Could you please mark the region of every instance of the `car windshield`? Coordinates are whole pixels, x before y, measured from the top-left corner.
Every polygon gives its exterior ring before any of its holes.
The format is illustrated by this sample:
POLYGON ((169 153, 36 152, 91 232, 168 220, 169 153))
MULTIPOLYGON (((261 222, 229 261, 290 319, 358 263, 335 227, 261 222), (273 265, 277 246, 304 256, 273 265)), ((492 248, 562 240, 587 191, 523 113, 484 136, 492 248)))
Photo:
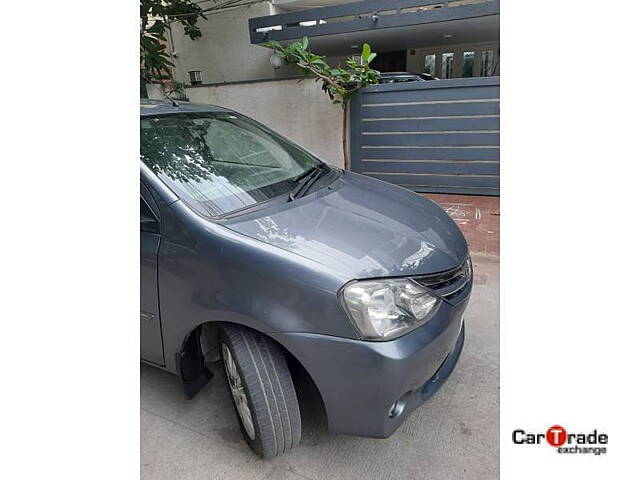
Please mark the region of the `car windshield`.
POLYGON ((297 178, 321 163, 313 156, 254 121, 231 113, 189 113, 145 118, 141 118, 141 160, 185 202, 200 214, 210 217, 215 217, 254 205, 290 192, 295 187, 297 178))

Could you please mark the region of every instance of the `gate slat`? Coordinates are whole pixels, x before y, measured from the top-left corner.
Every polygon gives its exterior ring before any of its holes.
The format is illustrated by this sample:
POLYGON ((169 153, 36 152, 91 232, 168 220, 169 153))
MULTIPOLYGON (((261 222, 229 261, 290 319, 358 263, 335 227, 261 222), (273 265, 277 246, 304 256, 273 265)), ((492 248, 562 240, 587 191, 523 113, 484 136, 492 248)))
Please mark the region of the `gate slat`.
POLYGON ((365 146, 468 146, 492 146, 499 145, 499 133, 443 133, 435 132, 427 134, 423 133, 415 134, 396 134, 392 133, 377 135, 362 135, 362 145, 365 146))
POLYGON ((435 118, 413 119, 383 120, 370 120, 362 122, 363 132, 408 132, 431 131, 448 130, 452 131, 459 130, 498 130, 500 125, 500 119, 496 116, 487 117, 481 116, 473 118, 464 117, 462 118, 449 118, 441 119, 435 118))
POLYGON ((431 185, 410 185, 396 184, 398 185, 412 190, 419 193, 447 193, 454 194, 477 195, 500 196, 499 188, 478 187, 462 186, 451 187, 444 185, 439 185, 435 186, 431 185))
POLYGON ((361 159, 385 159, 408 160, 449 160, 453 161, 458 160, 499 160, 499 148, 491 146, 479 147, 450 148, 440 147, 411 147, 407 148, 387 147, 374 147, 362 148, 361 153, 361 159))
POLYGON ((427 170, 431 173, 442 174, 468 174, 499 175, 500 171, 500 167, 498 162, 486 162, 478 161, 472 162, 452 161, 422 162, 416 161, 412 162, 400 161, 377 161, 363 160, 363 167, 364 171, 378 173, 397 173, 418 174, 427 170))
POLYGON ((455 116, 480 115, 499 115, 499 102, 495 100, 488 100, 483 102, 469 102, 451 103, 399 105, 395 106, 379 106, 375 105, 362 108, 362 118, 383 118, 416 117, 455 116))
POLYGON ((499 92, 498 87, 462 87, 442 88, 427 90, 399 91, 391 91, 371 93, 365 93, 363 97, 363 105, 368 105, 389 103, 430 102, 439 101, 482 100, 499 98, 499 92), (428 93, 428 97, 425 97, 425 93, 428 93))
POLYGON ((394 183, 405 185, 420 185, 424 186, 431 185, 435 186, 440 185, 446 185, 450 187, 460 186, 464 186, 488 188, 499 188, 499 175, 493 175, 482 176, 472 175, 433 175, 425 174, 383 173, 370 172, 364 171, 364 173, 378 179, 394 183))

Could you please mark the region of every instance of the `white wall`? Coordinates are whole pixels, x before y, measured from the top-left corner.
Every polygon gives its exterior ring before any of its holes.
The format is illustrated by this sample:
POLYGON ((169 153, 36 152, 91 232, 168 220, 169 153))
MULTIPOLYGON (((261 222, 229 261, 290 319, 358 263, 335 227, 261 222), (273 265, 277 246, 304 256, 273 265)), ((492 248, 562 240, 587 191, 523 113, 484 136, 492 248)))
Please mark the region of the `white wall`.
POLYGON ((277 71, 272 68, 269 59, 273 52, 267 48, 251 44, 248 25, 249 18, 271 15, 272 5, 266 1, 246 7, 234 8, 220 12, 207 12, 207 20, 201 19, 197 22, 203 37, 193 41, 184 35, 182 27, 176 23, 172 25, 172 45, 176 55, 173 60, 175 64, 175 79, 188 85, 190 83, 188 72, 195 70, 202 72, 202 80, 204 84, 275 78, 291 76, 295 73, 291 67, 284 66, 277 71))
POLYGON ((358 0, 271 0, 275 8, 275 13, 284 13, 292 11, 296 11, 340 4, 349 3, 358 0))
POLYGON ((217 105, 237 111, 255 119, 294 141, 317 155, 331 165, 343 167, 342 140, 342 111, 340 105, 334 105, 322 91, 320 85, 312 79, 294 79, 211 86, 190 87, 186 89, 186 94, 191 102, 217 105))
POLYGON ((165 98, 164 93, 164 91, 161 85, 157 84, 145 84, 147 93, 149 99, 160 100, 164 99, 165 98))

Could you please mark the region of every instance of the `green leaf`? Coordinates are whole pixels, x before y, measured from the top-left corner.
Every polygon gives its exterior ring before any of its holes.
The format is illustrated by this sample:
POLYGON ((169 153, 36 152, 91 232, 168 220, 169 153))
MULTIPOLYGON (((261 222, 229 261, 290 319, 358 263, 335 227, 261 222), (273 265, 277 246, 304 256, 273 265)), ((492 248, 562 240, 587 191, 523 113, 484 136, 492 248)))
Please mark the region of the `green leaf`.
POLYGON ((379 72, 370 68, 369 63, 376 58, 376 53, 371 52, 370 44, 364 43, 362 49, 362 57, 357 60, 354 56, 346 60, 347 68, 328 66, 325 57, 309 51, 309 42, 308 37, 303 37, 301 41, 291 43, 285 47, 276 41, 265 42, 265 46, 271 49, 287 63, 295 66, 296 70, 303 74, 315 77, 315 82, 322 81, 321 86, 322 91, 327 94, 330 100, 337 104, 341 104, 344 109, 359 88, 373 84, 379 83, 379 72))
POLYGON ((368 59, 371 54, 371 48, 369 44, 368 43, 364 43, 362 49, 362 58, 364 59, 368 59))

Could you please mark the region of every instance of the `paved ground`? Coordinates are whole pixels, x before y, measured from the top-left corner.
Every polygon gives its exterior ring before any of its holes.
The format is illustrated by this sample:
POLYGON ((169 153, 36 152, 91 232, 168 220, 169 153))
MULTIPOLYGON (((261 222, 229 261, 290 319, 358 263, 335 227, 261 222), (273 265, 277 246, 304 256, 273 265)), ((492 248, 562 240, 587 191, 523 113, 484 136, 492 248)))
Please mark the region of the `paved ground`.
POLYGON ((411 413, 404 425, 389 439, 381 440, 329 435, 319 405, 313 401, 310 387, 302 386, 303 434, 301 444, 294 450, 271 461, 263 461, 254 456, 243 440, 233 410, 232 401, 227 391, 221 366, 216 369, 214 379, 193 401, 186 400, 174 376, 141 364, 141 473, 143 479, 191 480, 204 479, 273 479, 277 480, 380 479, 497 479, 499 475, 499 269, 498 256, 485 253, 497 253, 493 240, 468 232, 487 230, 498 239, 497 220, 497 204, 484 206, 482 202, 449 196, 439 200, 453 208, 454 216, 469 238, 472 250, 484 253, 474 255, 475 281, 473 295, 466 314, 467 336, 465 347, 457 368, 444 386, 430 401, 411 413), (475 214, 475 208, 486 209, 485 222, 475 214), (495 226, 485 224, 495 220, 495 226))
POLYGON ((441 205, 460 227, 469 243, 471 251, 475 253, 482 253, 497 256, 499 255, 499 237, 500 197, 490 197, 437 194, 426 194, 425 196, 441 205))

